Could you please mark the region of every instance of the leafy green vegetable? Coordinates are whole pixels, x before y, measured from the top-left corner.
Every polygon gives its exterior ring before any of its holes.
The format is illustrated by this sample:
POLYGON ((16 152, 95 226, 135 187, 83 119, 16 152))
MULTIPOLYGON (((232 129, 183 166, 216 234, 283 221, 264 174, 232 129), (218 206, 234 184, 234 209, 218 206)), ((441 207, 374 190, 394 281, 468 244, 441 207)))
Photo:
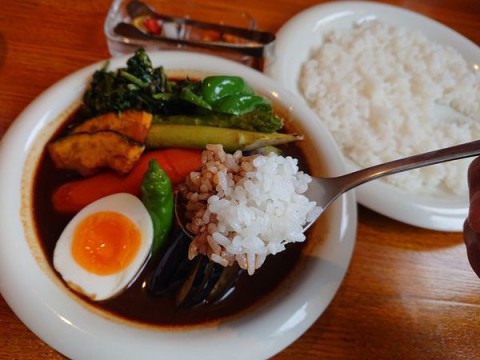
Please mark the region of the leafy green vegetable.
POLYGON ((189 84, 181 89, 180 94, 180 98, 203 109, 212 110, 212 108, 210 104, 206 101, 199 95, 195 93, 194 88, 195 90, 196 84, 189 84))
POLYGON ((191 80, 185 80, 174 83, 168 80, 163 67, 153 68, 150 60, 143 49, 139 49, 127 62, 127 68, 121 68, 116 71, 108 71, 108 63, 101 69, 95 72, 90 86, 84 94, 82 111, 85 118, 93 117, 108 112, 120 112, 130 109, 147 111, 153 114, 162 114, 179 113, 181 108, 188 113, 188 106, 185 106, 185 102, 181 101, 179 95, 183 83, 190 84, 191 80))

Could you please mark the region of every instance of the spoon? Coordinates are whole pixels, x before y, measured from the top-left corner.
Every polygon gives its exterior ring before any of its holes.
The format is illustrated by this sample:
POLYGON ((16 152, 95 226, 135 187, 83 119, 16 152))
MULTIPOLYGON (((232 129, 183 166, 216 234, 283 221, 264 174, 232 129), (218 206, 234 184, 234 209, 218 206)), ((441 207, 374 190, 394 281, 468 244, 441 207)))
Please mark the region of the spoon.
POLYGON ((225 34, 229 34, 250 41, 266 45, 273 42, 275 39, 275 35, 269 32, 249 29, 238 27, 197 20, 184 17, 175 17, 158 13, 151 7, 141 1, 133 0, 127 4, 127 11, 132 19, 142 16, 146 16, 168 22, 175 22, 173 23, 188 25, 192 27, 207 30, 214 30, 225 34))
MULTIPOLYGON (((475 141, 412 156, 377 165, 337 177, 329 177, 325 178, 313 177, 305 194, 311 201, 315 201, 322 210, 316 218, 304 225, 303 231, 308 230, 328 207, 341 195, 347 191, 369 181, 385 176, 394 174, 405 171, 449 161, 480 155, 480 140, 475 141)), ((184 215, 184 201, 178 198, 182 197, 176 193, 175 200, 175 212, 176 218, 183 231, 189 236, 194 237, 186 228, 187 220, 184 215)))
POLYGON ((226 34, 232 35, 242 40, 241 42, 213 41, 194 40, 186 38, 176 37, 171 37, 151 34, 142 30, 131 23, 123 22, 118 23, 114 29, 115 33, 127 39, 133 39, 145 41, 157 41, 174 45, 182 45, 214 50, 222 50, 246 55, 259 58, 270 52, 275 40, 275 35, 269 32, 255 30, 201 21, 184 17, 176 17, 160 14, 146 4, 140 1, 132 0, 127 4, 127 11, 132 19, 142 16, 146 16, 167 22, 202 30, 213 30, 225 35, 226 34))
POLYGON ((265 51, 265 47, 263 44, 253 43, 238 44, 216 41, 199 41, 184 39, 172 38, 164 36, 155 36, 144 32, 132 24, 123 22, 120 22, 115 26, 114 31, 116 34, 129 39, 134 39, 146 41, 157 41, 174 45, 183 45, 215 50, 224 50, 251 56, 254 57, 262 57, 265 51))

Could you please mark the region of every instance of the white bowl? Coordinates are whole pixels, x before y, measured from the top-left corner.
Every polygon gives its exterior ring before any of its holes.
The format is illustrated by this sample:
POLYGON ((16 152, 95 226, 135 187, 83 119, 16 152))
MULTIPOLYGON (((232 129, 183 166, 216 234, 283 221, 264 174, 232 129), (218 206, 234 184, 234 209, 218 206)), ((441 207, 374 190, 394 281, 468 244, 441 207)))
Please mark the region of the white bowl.
MULTIPOLYGON (((455 48, 474 69, 480 69, 480 48, 468 39, 439 23, 426 17, 408 10, 386 4, 364 1, 342 1, 316 5, 301 12, 284 24, 277 34, 275 54, 265 66, 265 73, 279 82, 283 86, 301 97, 298 85, 300 70, 312 50, 320 45, 324 35, 334 30, 350 28, 356 22, 375 19, 389 25, 406 27, 423 32, 429 39, 455 48)), ((447 231, 461 231, 468 211, 468 195, 458 196, 440 192, 435 195, 417 195, 398 188, 379 179, 361 186, 354 190, 359 203, 382 214, 405 223, 429 229, 447 231)), ((349 171, 358 170, 358 166, 346 158, 349 171)))
MULTIPOLYGON (((103 66, 102 62, 80 70, 54 85, 37 98, 14 122, 0 143, 0 219, 0 290, 6 301, 22 321, 45 342, 69 358, 85 359, 177 358, 181 359, 200 358, 220 359, 227 355, 232 359, 264 359, 280 351, 300 336, 324 311, 336 292, 345 274, 350 261, 356 232, 356 204, 352 194, 342 196, 329 211, 329 232, 321 235, 324 229, 314 228, 298 279, 292 287, 279 289, 273 300, 238 319, 224 322, 217 326, 176 331, 158 328, 153 329, 124 322, 94 312, 69 291, 53 272, 39 247, 33 224, 31 205, 32 201, 32 181, 38 159, 46 143, 68 113, 77 106, 93 72, 103 66)), ((345 167, 341 154, 327 130, 323 128, 305 105, 264 75, 243 65, 219 58, 198 54, 171 51, 149 54, 155 67, 161 64, 170 71, 180 71, 238 75, 243 77, 259 92, 271 98, 283 108, 296 127, 307 135, 303 143, 314 173, 318 173, 318 161, 325 162, 325 174, 344 172, 345 167)), ((124 67, 127 56, 110 60, 110 68, 124 67)))

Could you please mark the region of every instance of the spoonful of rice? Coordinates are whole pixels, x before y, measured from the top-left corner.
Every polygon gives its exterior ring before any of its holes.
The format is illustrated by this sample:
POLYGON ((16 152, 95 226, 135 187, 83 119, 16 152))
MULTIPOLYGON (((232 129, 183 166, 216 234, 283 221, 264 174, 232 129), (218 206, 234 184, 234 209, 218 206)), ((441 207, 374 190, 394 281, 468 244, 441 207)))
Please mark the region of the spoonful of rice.
POLYGON ((284 250, 287 243, 305 241, 305 231, 310 228, 320 216, 341 194, 366 182, 385 176, 443 162, 480 155, 480 140, 425 153, 381 164, 337 177, 323 178, 312 177, 298 169, 297 160, 289 156, 285 157, 276 154, 243 156, 240 151, 230 154, 225 153, 221 145, 208 145, 202 156, 203 165, 198 172, 192 172, 178 191, 175 201, 175 211, 177 220, 184 232, 193 238, 189 248, 189 258, 193 259, 197 254, 207 255, 211 260, 225 266, 236 263, 251 274, 262 265, 268 255, 277 253, 284 250))

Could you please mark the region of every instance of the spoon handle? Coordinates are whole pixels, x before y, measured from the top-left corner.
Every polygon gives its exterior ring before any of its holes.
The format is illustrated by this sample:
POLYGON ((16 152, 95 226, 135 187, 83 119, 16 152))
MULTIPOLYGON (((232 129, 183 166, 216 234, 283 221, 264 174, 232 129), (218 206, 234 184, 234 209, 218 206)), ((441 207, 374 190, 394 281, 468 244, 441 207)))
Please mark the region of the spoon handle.
POLYGON ((253 43, 245 44, 238 44, 223 42, 211 42, 172 38, 164 36, 155 36, 145 33, 132 24, 123 22, 119 22, 115 27, 113 32, 128 39, 133 39, 147 41, 156 41, 174 45, 183 45, 215 50, 223 50, 248 55, 254 57, 262 57, 267 50, 265 45, 253 43))
POLYGON ((157 12, 151 7, 141 1, 133 0, 127 4, 127 11, 132 19, 142 15, 148 15, 157 19, 169 22, 174 22, 174 23, 187 25, 201 29, 218 31, 220 33, 233 35, 247 40, 260 43, 262 45, 266 45, 272 43, 275 39, 275 35, 269 32, 227 25, 205 21, 197 20, 186 17, 179 17, 162 14, 157 12))
POLYGON ((371 180, 385 176, 409 170, 439 163, 480 155, 480 140, 474 141, 454 146, 412 156, 385 163, 359 170, 355 172, 338 177, 337 180, 341 180, 344 185, 343 192, 371 180))

